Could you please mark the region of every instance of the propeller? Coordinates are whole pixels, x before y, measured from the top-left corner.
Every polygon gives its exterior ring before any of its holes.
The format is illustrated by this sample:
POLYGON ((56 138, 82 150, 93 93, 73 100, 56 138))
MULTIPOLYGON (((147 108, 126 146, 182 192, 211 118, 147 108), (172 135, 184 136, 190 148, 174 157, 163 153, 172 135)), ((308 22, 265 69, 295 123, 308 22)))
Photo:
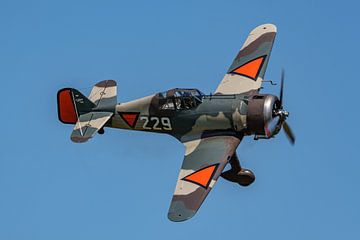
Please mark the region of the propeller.
POLYGON ((283 92, 284 86, 285 72, 286 71, 282 70, 281 75, 281 82, 279 100, 280 104, 279 102, 280 107, 276 110, 275 115, 280 117, 280 126, 281 124, 287 137, 292 145, 296 144, 295 143, 295 136, 293 132, 290 127, 286 121, 286 119, 289 115, 289 113, 283 109, 283 92))
POLYGON ((284 69, 282 69, 281 74, 281 80, 280 93, 279 97, 281 109, 283 108, 283 89, 284 85, 285 73, 284 69))
POLYGON ((295 137, 290 127, 287 123, 286 120, 283 124, 283 128, 285 132, 285 133, 289 140, 292 145, 296 144, 295 143, 295 137))

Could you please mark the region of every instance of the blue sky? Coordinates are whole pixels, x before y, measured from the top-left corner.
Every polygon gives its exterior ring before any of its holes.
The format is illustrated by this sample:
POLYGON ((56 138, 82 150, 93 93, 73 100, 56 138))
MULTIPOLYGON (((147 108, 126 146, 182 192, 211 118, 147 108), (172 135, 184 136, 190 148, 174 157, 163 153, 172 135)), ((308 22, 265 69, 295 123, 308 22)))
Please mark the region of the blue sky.
MULTIPOLYGON (((2 95, 0 154, 0 239, 199 239, 237 238, 246 239, 356 239, 360 237, 359 147, 358 68, 359 44, 360 40, 358 3, 354 1, 196 1, 2 1, 0 3, 0 72, 2 95), (118 83, 118 101, 123 102, 175 87, 195 87, 207 93, 214 91, 250 30, 260 24, 269 22, 277 24, 278 33, 266 75, 267 79, 278 81, 282 67, 286 69, 285 104, 291 115, 289 121, 297 137, 296 147, 290 146, 282 132, 273 140, 256 142, 249 138, 244 140, 237 151, 244 166, 253 170, 257 178, 252 186, 244 188, 220 179, 196 216, 187 222, 174 223, 167 220, 167 212, 184 152, 183 146, 170 136, 108 129, 104 135, 96 137, 86 144, 73 144, 69 138, 72 126, 60 124, 57 118, 56 91, 63 87, 75 87, 88 95, 93 84, 104 79, 115 79, 118 83)), ((264 92, 278 93, 278 87, 265 86, 264 92)))

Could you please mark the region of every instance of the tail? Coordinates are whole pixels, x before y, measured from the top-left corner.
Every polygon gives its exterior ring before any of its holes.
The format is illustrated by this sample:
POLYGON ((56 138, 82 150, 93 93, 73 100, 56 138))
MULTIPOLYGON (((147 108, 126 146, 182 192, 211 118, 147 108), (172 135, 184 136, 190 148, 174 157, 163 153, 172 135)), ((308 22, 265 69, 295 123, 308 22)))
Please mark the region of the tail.
POLYGON ((93 88, 89 97, 88 98, 74 88, 64 88, 58 91, 57 97, 58 113, 58 117, 61 122, 65 124, 76 124, 71 136, 71 140, 75 142, 84 142, 89 139, 105 125, 114 113, 117 101, 116 90, 117 92, 116 82, 113 80, 105 80, 96 84, 93 88))

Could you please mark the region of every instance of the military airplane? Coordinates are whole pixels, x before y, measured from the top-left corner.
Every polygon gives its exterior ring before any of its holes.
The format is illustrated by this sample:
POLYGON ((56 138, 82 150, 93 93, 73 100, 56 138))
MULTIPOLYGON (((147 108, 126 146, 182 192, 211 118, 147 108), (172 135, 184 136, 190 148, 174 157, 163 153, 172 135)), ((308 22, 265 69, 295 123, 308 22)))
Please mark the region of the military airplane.
POLYGON ((254 135, 254 139, 269 139, 275 136, 283 127, 291 143, 295 143, 295 137, 285 120, 290 115, 283 107, 283 95, 284 73, 281 78, 280 96, 260 93, 266 69, 277 30, 274 24, 264 24, 253 29, 214 93, 207 95, 196 89, 188 88, 176 88, 132 101, 123 103, 117 103, 117 83, 113 80, 105 80, 95 84, 88 98, 74 88, 63 88, 57 93, 58 113, 59 120, 64 124, 76 124, 71 135, 71 141, 78 143, 83 143, 93 137, 96 133, 103 134, 105 127, 170 134, 185 145, 185 152, 183 161, 168 213, 168 218, 172 221, 183 221, 193 217, 220 176, 229 181, 237 183, 243 186, 247 186, 254 182, 255 176, 252 171, 241 167, 236 151, 237 147, 244 136, 254 135), (230 163, 230 170, 224 171, 225 166, 230 163))

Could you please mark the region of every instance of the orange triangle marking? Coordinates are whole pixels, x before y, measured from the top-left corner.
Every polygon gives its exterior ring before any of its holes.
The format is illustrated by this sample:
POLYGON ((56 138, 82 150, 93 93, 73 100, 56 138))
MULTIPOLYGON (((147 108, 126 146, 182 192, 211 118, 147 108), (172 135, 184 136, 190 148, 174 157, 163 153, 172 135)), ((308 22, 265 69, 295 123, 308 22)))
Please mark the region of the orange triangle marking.
POLYGON ((246 76, 255 80, 257 77, 261 67, 264 60, 265 56, 263 56, 256 59, 250 61, 241 66, 233 71, 233 73, 235 73, 246 76))
POLYGON ((133 128, 136 124, 139 114, 140 113, 119 113, 121 117, 129 126, 133 128))
POLYGON ((188 181, 199 185, 205 188, 207 188, 209 185, 214 173, 216 170, 218 166, 218 164, 214 164, 216 165, 211 165, 201 169, 183 178, 182 180, 188 181))

